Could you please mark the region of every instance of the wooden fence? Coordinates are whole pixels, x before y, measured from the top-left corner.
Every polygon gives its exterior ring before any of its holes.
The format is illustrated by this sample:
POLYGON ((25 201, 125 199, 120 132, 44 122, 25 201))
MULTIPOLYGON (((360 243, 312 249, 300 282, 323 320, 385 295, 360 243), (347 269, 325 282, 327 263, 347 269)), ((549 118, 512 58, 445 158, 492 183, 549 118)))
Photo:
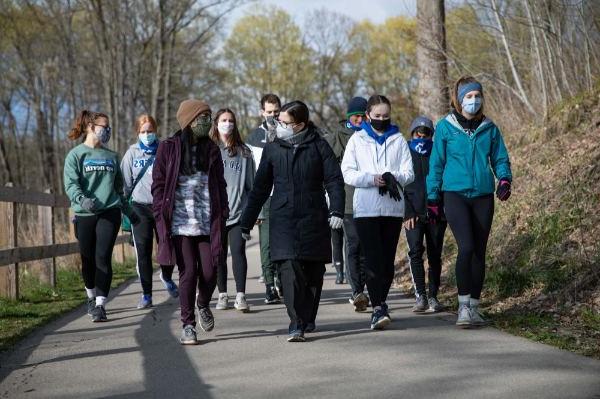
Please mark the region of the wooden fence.
MULTIPOLYGON (((55 224, 55 208, 70 208, 70 202, 66 196, 52 194, 49 189, 44 192, 37 192, 13 187, 9 182, 6 187, 0 187, 0 248, 8 248, 0 250, 0 296, 15 299, 19 297, 19 263, 41 260, 43 265, 39 277, 42 282, 47 283, 54 287, 56 283, 56 257, 79 253, 79 247, 77 242, 62 243, 56 244, 55 239, 56 235, 55 224), (42 237, 38 246, 19 247, 18 236, 19 227, 17 213, 19 204, 34 205, 38 207, 38 219, 36 224, 39 229, 38 236, 42 237)), ((132 254, 128 244, 128 236, 122 235, 117 238, 114 254, 117 261, 122 261, 132 254)), ((74 238, 73 224, 69 222, 70 230, 70 237, 74 238)))

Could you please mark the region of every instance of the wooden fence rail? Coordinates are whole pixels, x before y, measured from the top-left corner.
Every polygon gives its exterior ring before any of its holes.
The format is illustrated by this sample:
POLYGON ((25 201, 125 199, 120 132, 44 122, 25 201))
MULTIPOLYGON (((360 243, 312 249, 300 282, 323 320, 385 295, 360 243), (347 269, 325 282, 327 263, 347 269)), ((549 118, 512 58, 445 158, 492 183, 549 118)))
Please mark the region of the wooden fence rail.
MULTIPOLYGON (((37 192, 13 187, 10 182, 4 187, 0 187, 0 247, 8 248, 0 250, 0 296, 16 299, 19 297, 19 263, 40 260, 44 261, 40 276, 40 280, 54 287, 56 283, 56 258, 59 257, 79 253, 79 247, 77 242, 62 243, 58 244, 55 241, 56 234, 54 219, 54 208, 70 208, 70 202, 66 196, 52 194, 49 189, 44 192, 37 192), (18 225, 17 210, 19 204, 34 205, 38 206, 38 213, 37 226, 39 230, 42 245, 29 247, 18 247, 18 225)), ((125 259, 126 245, 129 237, 122 235, 117 238, 115 245, 121 245, 121 252, 117 252, 121 261, 125 259)))

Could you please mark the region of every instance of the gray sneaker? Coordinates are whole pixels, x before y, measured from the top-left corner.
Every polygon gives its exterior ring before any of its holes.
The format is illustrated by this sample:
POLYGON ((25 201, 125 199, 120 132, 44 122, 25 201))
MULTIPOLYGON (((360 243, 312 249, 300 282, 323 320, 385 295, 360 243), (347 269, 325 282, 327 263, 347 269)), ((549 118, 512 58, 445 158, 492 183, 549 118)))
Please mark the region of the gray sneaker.
POLYGON ((234 304, 235 309, 244 313, 250 312, 250 308, 246 300, 245 294, 240 292, 241 293, 237 293, 236 298, 234 304))
POLYGON ((196 345, 199 343, 197 339, 197 333, 195 329, 192 325, 185 325, 182 331, 180 342, 183 345, 196 345))
POLYGON ((437 298, 433 297, 428 299, 428 304, 429 302, 429 307, 427 311, 431 313, 435 313, 440 312, 444 310, 444 306, 439 302, 437 298))
POLYGON ((429 307, 428 301, 426 295, 419 295, 416 299, 415 305, 413 306, 412 311, 412 312, 417 313, 425 313, 429 307))
POLYGON ((473 326, 482 327, 480 326, 485 326, 489 324, 489 320, 485 319, 480 312, 479 313, 478 307, 471 307, 470 311, 471 315, 471 322, 473 326))
POLYGON ((458 316, 457 320, 456 325, 463 328, 470 328, 472 324, 471 310, 468 304, 459 304, 458 316))
POLYGON ((199 308, 198 312, 199 314, 200 327, 206 332, 213 330, 214 326, 214 317, 209 307, 207 306, 205 307, 199 308))
POLYGON ((350 298, 349 302, 354 306, 354 311, 357 312, 362 312, 366 311, 369 304, 369 299, 365 294, 361 292, 350 298))
POLYGON ((228 301, 228 297, 227 293, 220 293, 218 297, 218 300, 216 305, 216 309, 219 310, 224 310, 228 309, 229 306, 228 301))

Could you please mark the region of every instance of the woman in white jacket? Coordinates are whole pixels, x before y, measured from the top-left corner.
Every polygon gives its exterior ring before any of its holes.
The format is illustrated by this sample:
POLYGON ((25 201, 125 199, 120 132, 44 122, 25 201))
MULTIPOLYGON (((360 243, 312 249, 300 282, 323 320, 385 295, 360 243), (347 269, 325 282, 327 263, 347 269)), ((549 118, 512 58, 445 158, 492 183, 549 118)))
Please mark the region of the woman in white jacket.
POLYGON ((412 182, 414 178, 411 155, 406 141, 396 126, 390 123, 391 106, 388 99, 381 95, 374 95, 367 101, 367 120, 362 123, 361 130, 352 135, 347 145, 341 166, 345 182, 355 187, 353 208, 356 227, 366 259, 366 281, 373 309, 371 321, 371 329, 382 329, 390 323, 390 319, 386 299, 394 277, 394 260, 404 215, 404 204, 403 187, 412 182))

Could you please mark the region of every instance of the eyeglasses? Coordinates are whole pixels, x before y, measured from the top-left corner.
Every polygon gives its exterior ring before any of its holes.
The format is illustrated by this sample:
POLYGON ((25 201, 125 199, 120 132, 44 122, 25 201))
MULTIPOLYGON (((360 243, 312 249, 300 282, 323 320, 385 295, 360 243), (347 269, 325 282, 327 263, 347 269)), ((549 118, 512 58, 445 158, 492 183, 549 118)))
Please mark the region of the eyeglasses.
POLYGON ((278 119, 277 118, 277 123, 281 126, 286 129, 291 126, 293 127, 294 126, 298 124, 299 123, 291 122, 284 122, 278 119))
POLYGON ((95 126, 99 126, 105 129, 107 133, 110 133, 112 129, 111 128, 108 124, 108 126, 97 124, 94 123, 93 125, 95 126))

